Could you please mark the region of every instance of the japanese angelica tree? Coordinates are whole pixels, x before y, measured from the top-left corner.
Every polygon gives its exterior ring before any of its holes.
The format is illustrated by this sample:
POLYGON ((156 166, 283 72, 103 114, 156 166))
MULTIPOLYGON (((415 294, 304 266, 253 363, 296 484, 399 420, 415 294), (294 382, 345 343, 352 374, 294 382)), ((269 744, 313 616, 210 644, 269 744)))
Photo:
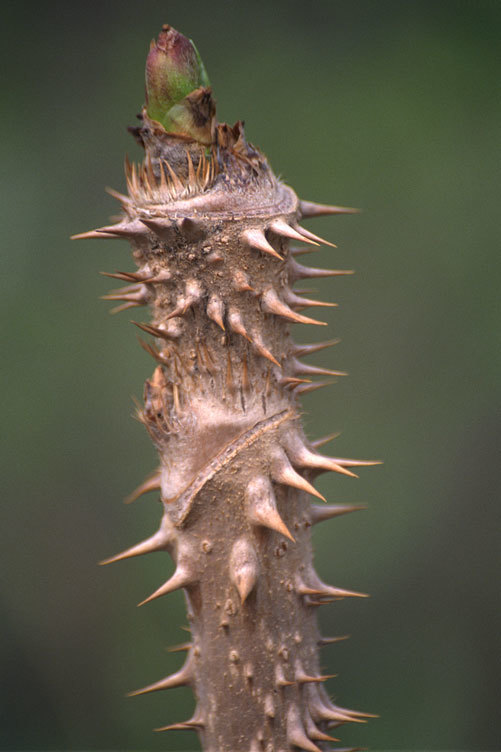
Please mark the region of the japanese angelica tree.
POLYGON ((329 602, 364 594, 323 583, 313 568, 311 526, 360 508, 346 505, 311 504, 313 499, 325 501, 312 482, 325 470, 352 477, 354 468, 374 462, 326 456, 318 451, 325 440, 308 441, 301 426, 299 397, 326 384, 311 378, 342 373, 304 363, 301 358, 336 344, 336 339, 300 345, 290 336, 293 323, 323 328, 324 323, 301 312, 307 308, 334 305, 307 298, 293 287, 300 280, 339 276, 352 272, 303 266, 297 259, 306 249, 289 244, 332 245, 298 224, 303 218, 350 213, 355 210, 303 201, 274 175, 264 155, 246 140, 242 121, 232 126, 218 122, 209 81, 195 44, 166 24, 151 46, 146 65, 146 100, 139 127, 130 130, 146 152, 142 165, 126 163, 127 196, 112 192, 123 207, 120 222, 74 237, 130 240, 136 270, 108 274, 127 284, 105 298, 119 302, 118 311, 149 306, 152 320, 134 322, 150 339, 141 343, 157 364, 144 389, 144 405, 138 412, 159 453, 159 467, 131 496, 158 489, 164 509, 159 528, 151 537, 105 562, 166 550, 175 562, 175 572, 143 604, 183 588, 191 631, 185 663, 179 671, 131 694, 140 694, 190 685, 198 703, 191 719, 159 729, 195 729, 206 752, 277 752, 332 749, 332 730, 348 722, 362 722, 367 714, 338 706, 328 697, 319 665, 319 647, 340 638, 322 638, 317 627, 317 608, 329 602))

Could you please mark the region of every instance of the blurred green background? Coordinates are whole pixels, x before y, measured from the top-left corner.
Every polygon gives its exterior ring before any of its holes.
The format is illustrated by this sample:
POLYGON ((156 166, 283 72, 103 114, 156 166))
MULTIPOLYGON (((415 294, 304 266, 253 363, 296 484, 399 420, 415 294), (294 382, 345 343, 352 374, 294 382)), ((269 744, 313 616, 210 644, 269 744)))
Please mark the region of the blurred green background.
POLYGON ((186 640, 183 598, 177 593, 139 610, 134 606, 171 573, 170 560, 154 556, 99 570, 95 562, 151 534, 161 513, 153 494, 125 508, 120 501, 157 463, 145 431, 129 416, 153 363, 139 347, 127 313, 113 319, 98 297, 111 287, 97 271, 132 268, 126 243, 69 242, 70 234, 102 225, 118 209, 103 186, 124 189, 123 156, 141 157, 127 130, 143 101, 143 67, 150 40, 166 21, 196 40, 215 89, 220 120, 246 119, 247 136, 267 153, 276 171, 305 199, 361 206, 359 216, 320 219, 307 225, 340 245, 316 254, 317 264, 357 269, 356 276, 318 283, 319 297, 341 303, 325 316, 342 345, 311 361, 350 371, 350 377, 305 399, 306 421, 311 437, 343 429, 333 451, 345 456, 384 458, 383 467, 362 471, 360 480, 322 477, 320 487, 332 501, 368 503, 370 510, 325 524, 315 535, 318 569, 333 584, 371 592, 372 600, 333 604, 319 615, 325 634, 351 633, 353 639, 324 649, 325 668, 340 675, 328 684, 342 704, 381 714, 381 719, 343 731, 343 741, 380 749, 499 749, 500 588, 499 583, 499 302, 500 64, 501 6, 499 2, 263 2, 113 1, 100 3, 8 3, 3 10, 2 68, 8 77, 3 93, 1 158, 3 262, 1 298, 5 340, 2 376, 3 469, 0 681, 2 685, 1 750, 196 750, 193 734, 153 735, 151 728, 189 717, 193 702, 190 691, 178 690, 130 700, 123 693, 174 671, 182 660, 165 647, 186 640))

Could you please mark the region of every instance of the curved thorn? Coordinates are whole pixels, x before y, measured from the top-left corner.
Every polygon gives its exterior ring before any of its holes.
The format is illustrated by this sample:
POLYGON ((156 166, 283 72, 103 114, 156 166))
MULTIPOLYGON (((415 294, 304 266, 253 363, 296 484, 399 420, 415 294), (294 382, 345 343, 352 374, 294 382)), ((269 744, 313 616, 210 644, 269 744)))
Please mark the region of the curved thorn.
POLYGON ((305 248, 301 247, 291 247, 289 250, 291 257, 295 257, 309 254, 313 253, 319 250, 318 246, 312 247, 310 246, 305 248))
POLYGON ((184 186, 180 179, 167 160, 163 160, 163 164, 167 167, 174 187, 177 193, 181 193, 184 189, 184 186))
POLYGON ((121 222, 115 225, 105 226, 107 227, 98 228, 98 231, 107 234, 117 239, 126 238, 140 238, 147 235, 147 230, 139 219, 134 219, 133 221, 121 222))
POLYGON ((188 587, 194 583, 194 577, 189 572, 182 568, 177 567, 172 577, 168 580, 147 598, 138 604, 138 607, 150 602, 164 595, 179 589, 188 587))
POLYGON ((127 693, 128 698, 156 691, 167 689, 174 688, 191 684, 193 677, 193 661, 192 656, 190 653, 180 670, 169 676, 154 683, 140 689, 127 693))
POLYGON ((280 368, 282 367, 281 364, 264 345, 256 331, 254 331, 250 340, 251 343, 256 350, 259 354, 267 359, 280 368))
POLYGON ((321 752, 320 748, 309 739, 306 734, 303 726, 298 708, 293 703, 288 707, 286 727, 287 731, 287 740, 289 745, 299 747, 299 748, 308 752, 321 752))
POLYGON ((303 379, 292 377, 283 377, 278 379, 278 383, 286 389, 290 390, 294 389, 297 385, 308 383, 313 383, 308 379, 303 379))
POLYGON ((370 596, 365 593, 361 593, 357 591, 353 591, 331 586, 321 581, 315 573, 313 573, 313 582, 312 586, 307 586, 299 575, 296 576, 295 585, 296 583, 296 591, 299 594, 310 595, 317 595, 321 598, 334 598, 355 597, 366 598, 370 596))
POLYGON ((160 529, 152 536, 114 556, 108 558, 99 562, 99 565, 106 565, 130 558, 162 550, 167 550, 168 546, 173 542, 175 537, 171 528, 171 522, 164 517, 162 521, 160 529))
POLYGON ((315 449, 317 449, 339 437, 341 433, 339 430, 338 432, 334 432, 316 440, 310 442, 311 446, 315 449))
POLYGON ((161 338, 167 340, 171 340, 173 337, 164 329, 153 325, 135 321, 131 320, 131 323, 135 325, 143 331, 155 337, 161 338))
POLYGON ((230 329, 234 332, 238 334, 246 339, 251 343, 252 341, 245 327, 239 310, 233 307, 229 307, 227 315, 227 319, 230 329))
POLYGON ((313 676, 306 673, 299 659, 295 661, 294 672, 295 679, 298 684, 315 683, 322 683, 328 679, 333 678, 338 675, 313 676))
POLYGON ((175 227, 171 221, 165 218, 144 218, 140 220, 145 226, 162 240, 168 241, 173 239, 175 231, 175 227))
POLYGON ((332 471, 353 477, 358 477, 356 475, 337 463, 331 458, 312 452, 306 447, 298 436, 289 435, 285 437, 286 447, 287 452, 292 462, 302 467, 307 467, 312 469, 332 471))
POLYGON ((361 722, 349 714, 345 713, 342 708, 338 708, 329 701, 325 702, 321 697, 319 693, 320 688, 315 685, 308 685, 305 691, 309 693, 308 698, 308 708, 313 718, 316 722, 329 721, 333 721, 337 723, 354 722, 361 722))
POLYGON ((277 218, 268 225, 268 229, 280 236, 296 240, 313 245, 317 246, 320 244, 304 236, 296 230, 285 221, 283 219, 277 218))
POLYGON ((151 491, 160 489, 161 485, 161 475, 159 471, 156 471, 149 476, 135 489, 124 499, 124 504, 129 504, 133 502, 143 495, 151 491))
POLYGON ((283 258, 273 247, 267 240, 263 230, 255 228, 257 229, 252 229, 244 230, 240 236, 245 243, 254 249, 270 255, 282 261, 284 260, 283 258))
POLYGON ((251 479, 246 488, 245 495, 247 506, 247 515, 252 524, 266 527, 275 531, 295 542, 294 538, 289 531, 281 517, 277 509, 275 496, 269 479, 263 476, 258 476, 251 479))
POLYGON ((339 741, 339 739, 331 736, 321 731, 316 725, 311 717, 307 708, 303 712, 305 723, 305 727, 308 737, 313 740, 318 741, 339 741))
POLYGON ((239 593, 241 602, 243 604, 256 585, 259 572, 259 567, 257 555, 253 545, 246 538, 240 538, 233 545, 230 557, 230 576, 239 593))
POLYGON ((130 198, 126 195, 121 193, 110 187, 105 187, 105 191, 110 195, 117 200, 124 206, 131 206, 132 202, 130 198))
POLYGON ((206 231, 203 222, 199 219, 184 217, 178 223, 179 231, 188 239, 193 242, 197 242, 206 236, 206 231))
POLYGON ((176 730, 191 730, 196 731, 196 727, 189 723, 183 722, 171 724, 162 727, 158 727, 153 729, 154 732, 162 732, 176 730))
POLYGON ((274 451, 271 460, 271 476, 274 481, 281 484, 288 485, 308 493, 326 502, 325 497, 315 489, 315 487, 299 474, 295 471, 286 454, 283 450, 279 449, 274 451))
POLYGON ((316 382, 304 385, 298 386, 295 390, 295 394, 298 395, 310 393, 319 389, 330 386, 336 382, 333 381, 325 381, 321 382, 316 382))
POLYGON ((275 671, 275 685, 278 687, 285 687, 294 685, 295 683, 294 681, 290 681, 286 679, 281 665, 277 664, 275 671))
POLYGON ((301 315, 295 312, 285 303, 279 298, 275 290, 271 287, 261 294, 262 306, 264 311, 276 315, 278 315, 292 322, 297 323, 327 326, 326 322, 321 322, 301 315))
POLYGON ((224 305, 221 299, 214 294, 209 300, 206 310, 208 317, 213 321, 225 332, 225 328, 223 319, 224 311, 224 305))
POLYGON ((287 304, 296 308, 319 307, 338 307, 337 303, 321 301, 315 299, 305 298, 298 295, 293 291, 287 288, 284 290, 284 297, 287 304))
POLYGON ((304 228, 299 225, 296 225, 295 228, 300 234, 311 240, 315 241, 320 244, 326 245, 337 249, 337 245, 326 240, 316 235, 308 230, 304 228))
POLYGON ((196 280, 192 279, 186 282, 184 295, 178 298, 176 308, 165 317, 165 320, 169 320, 183 315, 196 303, 202 298, 202 290, 199 284, 196 280))
POLYGON ((254 290, 250 284, 248 277, 242 270, 238 270, 234 272, 232 279, 234 288, 239 292, 243 292, 247 291, 254 292, 254 290))
POLYGON ((295 373, 303 375, 317 375, 340 376, 348 376, 347 372, 341 371, 336 371, 303 363, 296 358, 292 358, 292 366, 295 373))
POLYGON ((203 728, 205 725, 205 720, 202 714, 197 707, 193 716, 187 721, 158 728, 154 729, 155 731, 159 732, 171 730, 195 730, 199 728, 203 728))
POLYGON ((307 683, 323 683, 329 679, 334 678, 338 676, 337 674, 325 675, 315 676, 304 673, 296 673, 295 676, 296 682, 300 684, 307 683))

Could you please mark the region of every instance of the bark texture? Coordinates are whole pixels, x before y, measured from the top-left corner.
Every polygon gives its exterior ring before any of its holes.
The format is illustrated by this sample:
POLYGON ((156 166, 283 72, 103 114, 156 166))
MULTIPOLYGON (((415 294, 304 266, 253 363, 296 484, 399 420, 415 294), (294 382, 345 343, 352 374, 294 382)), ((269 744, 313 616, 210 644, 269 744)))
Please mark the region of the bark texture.
POLYGON ((301 266, 289 244, 292 239, 314 245, 323 241, 298 225, 301 218, 350 211, 303 202, 274 176, 263 155, 245 141, 242 124, 215 126, 212 148, 165 132, 143 112, 142 126, 134 133, 147 152, 142 166, 127 165, 128 196, 115 194, 124 209, 121 222, 77 237, 129 238, 137 270, 112 275, 130 284, 106 297, 120 302, 119 310, 150 305, 152 320, 136 324, 153 339, 142 344, 157 363, 144 389, 144 408, 138 412, 159 452, 160 467, 132 496, 159 488, 164 510, 159 530, 149 539, 107 561, 113 561, 154 551, 169 550, 175 563, 175 572, 144 603, 183 587, 192 634, 184 666, 177 673, 137 691, 143 693, 191 685, 198 703, 192 719, 168 728, 196 729, 206 752, 277 752, 330 749, 331 729, 345 722, 361 722, 363 714, 333 705, 324 689, 317 651, 322 642, 316 622, 316 607, 335 599, 363 595, 321 583, 313 567, 310 529, 313 524, 350 511, 356 507, 312 505, 312 497, 322 497, 311 483, 319 472, 332 471, 353 476, 352 466, 372 463, 324 456, 303 436, 298 396, 319 386, 309 377, 334 372, 304 364, 299 358, 333 344, 334 340, 311 345, 297 345, 290 336, 291 324, 324 325, 300 313, 303 308, 323 304, 300 297, 292 288, 297 280, 345 273, 301 266))

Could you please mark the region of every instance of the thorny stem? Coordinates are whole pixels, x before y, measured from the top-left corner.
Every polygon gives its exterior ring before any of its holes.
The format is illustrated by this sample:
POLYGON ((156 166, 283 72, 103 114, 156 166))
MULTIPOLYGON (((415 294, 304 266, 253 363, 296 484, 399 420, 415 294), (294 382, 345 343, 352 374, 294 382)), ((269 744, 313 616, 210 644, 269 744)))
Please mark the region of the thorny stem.
POLYGON ((321 270, 298 264, 290 240, 317 246, 325 241, 299 225, 300 219, 355 210, 300 201, 292 190, 276 179, 264 156, 246 141, 241 122, 232 127, 217 123, 207 76, 193 43, 166 25, 149 52, 147 64, 147 105, 134 135, 146 151, 142 166, 126 164, 128 195, 115 194, 124 209, 121 222, 75 237, 128 238, 138 270, 111 274, 129 284, 106 297, 121 302, 120 309, 150 305, 152 322, 135 322, 152 340, 141 343, 157 364, 145 386, 144 407, 138 412, 159 452, 159 467, 129 498, 159 489, 164 511, 157 533, 104 563, 166 549, 175 561, 175 573, 142 602, 147 603, 180 588, 185 592, 191 631, 185 664, 178 672, 131 694, 142 694, 189 684, 198 703, 191 719, 158 729, 196 729, 206 752, 282 752, 299 749, 315 752, 334 740, 330 730, 348 722, 363 722, 366 714, 342 708, 330 701, 319 665, 318 647, 343 638, 321 638, 315 614, 324 603, 365 594, 324 584, 313 569, 310 527, 315 524, 361 508, 347 505, 312 506, 311 497, 322 497, 312 483, 325 470, 352 477, 354 467, 375 463, 325 456, 317 451, 323 442, 308 442, 301 427, 299 396, 323 385, 310 377, 342 374, 304 364, 299 358, 335 344, 337 340, 298 346, 290 335, 291 324, 325 325, 299 311, 321 303, 305 299, 292 289, 296 280, 349 273, 342 270, 321 270))

